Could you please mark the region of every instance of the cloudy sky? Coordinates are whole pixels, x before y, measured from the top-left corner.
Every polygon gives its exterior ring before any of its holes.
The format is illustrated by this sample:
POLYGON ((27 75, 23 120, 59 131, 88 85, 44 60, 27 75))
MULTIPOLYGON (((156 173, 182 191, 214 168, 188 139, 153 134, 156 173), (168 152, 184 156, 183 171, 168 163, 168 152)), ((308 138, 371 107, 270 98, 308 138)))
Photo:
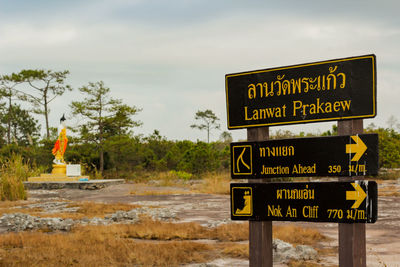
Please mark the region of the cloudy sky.
MULTIPOLYGON (((135 105, 143 109, 136 118, 145 123, 134 132, 148 135, 156 129, 169 139, 206 140, 206 134, 190 128, 197 110, 212 109, 221 120, 221 131, 213 132, 212 139, 217 140, 222 130, 226 130, 226 112, 224 82, 224 74, 375 53, 377 57, 377 67, 378 117, 364 121, 366 125, 372 122, 380 126, 387 126, 386 122, 391 114, 400 120, 400 89, 397 83, 400 70, 400 2, 395 0, 333 1, 252 1, 220 0, 71 0, 67 1, 41 0, 0 0, 0 74, 8 74, 29 68, 38 69, 67 70, 71 72, 67 82, 75 88, 101 80, 109 87, 114 98, 121 98, 126 104, 135 105)), ((51 104, 50 124, 56 127, 62 113, 70 114, 69 103, 81 97, 76 90, 66 93, 51 104)), ((333 123, 314 123, 296 126, 272 127, 273 132, 279 129, 297 131, 304 130, 314 132, 330 129, 333 123)), ((246 138, 246 130, 231 130, 235 140, 246 138)))

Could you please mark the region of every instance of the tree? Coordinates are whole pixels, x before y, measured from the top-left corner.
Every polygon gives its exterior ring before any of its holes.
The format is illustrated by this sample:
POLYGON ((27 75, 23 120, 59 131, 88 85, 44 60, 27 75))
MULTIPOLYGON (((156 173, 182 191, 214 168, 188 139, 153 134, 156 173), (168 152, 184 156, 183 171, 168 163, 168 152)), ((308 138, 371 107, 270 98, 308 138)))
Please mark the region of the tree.
POLYGON ((225 143, 231 143, 233 140, 231 133, 227 132, 228 131, 223 131, 220 135, 220 140, 225 143))
POLYGON ((195 120, 197 120, 201 122, 200 124, 194 124, 189 127, 194 128, 196 128, 200 130, 206 130, 207 132, 207 140, 208 144, 209 142, 210 131, 214 129, 220 129, 220 124, 216 121, 219 121, 219 119, 212 111, 207 109, 208 110, 202 111, 197 111, 195 115, 195 120))
POLYGON ((40 136, 40 125, 38 125, 38 121, 31 116, 27 110, 22 109, 19 105, 13 104, 12 107, 12 113, 7 113, 2 117, 1 122, 3 124, 10 125, 10 136, 13 142, 24 145, 33 145, 35 140, 40 136), (11 118, 8 116, 12 116, 11 118))
POLYGON ((6 124, 7 139, 7 143, 10 144, 11 142, 11 128, 12 122, 14 118, 13 105, 13 101, 17 99, 17 92, 15 88, 18 85, 22 83, 21 78, 15 74, 10 75, 4 75, 0 77, 0 96, 7 98, 7 103, 2 103, 0 108, 6 110, 3 112, 4 116, 1 121, 6 124))
POLYGON ((332 126, 332 130, 329 130, 322 133, 321 136, 334 136, 338 135, 338 129, 336 124, 333 124, 332 126))
POLYGON ((366 130, 366 133, 377 133, 379 137, 379 166, 385 168, 400 168, 400 134, 394 130, 386 128, 374 128, 369 126, 366 130))
POLYGON ((78 115, 84 118, 84 121, 78 128, 83 139, 90 143, 95 143, 99 154, 99 170, 102 174, 104 170, 104 145, 107 138, 118 135, 128 134, 130 128, 140 125, 142 123, 132 120, 130 117, 134 115, 140 111, 137 107, 124 105, 120 99, 114 99, 110 97, 110 88, 106 87, 102 81, 94 83, 90 83, 86 86, 79 88, 79 91, 85 95, 83 101, 73 101, 70 106, 72 110, 72 115, 78 115))
POLYGON ((64 94, 65 90, 72 90, 71 86, 64 84, 69 71, 65 70, 65 71, 56 72, 51 70, 45 70, 41 69, 37 70, 32 70, 23 70, 16 74, 13 73, 12 76, 16 81, 20 81, 28 83, 30 87, 34 89, 34 93, 29 92, 29 93, 25 90, 17 90, 20 99, 26 101, 30 102, 33 106, 33 112, 37 114, 41 114, 45 116, 46 130, 46 135, 48 139, 50 135, 48 116, 50 111, 49 105, 55 98, 64 94))
POLYGON ((139 126, 143 124, 139 121, 132 120, 131 116, 135 114, 141 110, 133 106, 132 107, 124 104, 119 104, 110 107, 110 112, 115 115, 107 118, 104 123, 105 127, 104 128, 104 132, 108 134, 108 136, 116 136, 120 137, 126 135, 131 135, 131 128, 139 126))
POLYGON ((395 127, 400 128, 400 124, 397 119, 394 115, 392 115, 388 118, 387 123, 389 127, 389 129, 395 129, 395 127))

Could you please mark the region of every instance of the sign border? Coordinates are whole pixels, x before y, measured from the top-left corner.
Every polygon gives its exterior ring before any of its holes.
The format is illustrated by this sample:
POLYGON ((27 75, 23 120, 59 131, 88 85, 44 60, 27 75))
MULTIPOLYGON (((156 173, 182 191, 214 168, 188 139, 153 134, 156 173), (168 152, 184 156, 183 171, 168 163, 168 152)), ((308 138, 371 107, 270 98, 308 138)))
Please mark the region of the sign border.
POLYGON ((236 186, 232 187, 231 199, 231 210, 233 215, 234 213, 234 216, 245 217, 249 217, 253 216, 253 191, 252 193, 253 188, 250 186, 236 186), (234 207, 234 202, 233 193, 234 189, 250 189, 250 193, 252 200, 250 204, 250 210, 251 210, 250 214, 236 215, 235 216, 234 207))
POLYGON ((261 141, 243 141, 230 143, 230 150, 231 178, 235 180, 240 179, 266 179, 270 180, 275 178, 292 177, 337 177, 343 179, 351 177, 370 176, 374 176, 378 175, 379 165, 379 136, 375 133, 363 133, 352 135, 342 135, 307 137, 276 139, 272 139, 261 141), (235 170, 237 161, 234 151, 234 147, 251 147, 250 151, 254 152, 251 156, 250 160, 251 166, 251 173, 239 173, 235 170), (304 166, 311 164, 316 164, 316 173, 294 173, 289 171, 289 173, 273 173, 261 174, 262 166, 271 167, 286 166, 293 170, 293 165, 300 164, 304 166), (294 150, 301 149, 291 155, 287 154, 286 156, 280 155, 272 156, 276 159, 269 159, 269 157, 260 155, 260 149, 270 147, 290 147, 293 146, 294 150), (350 160, 359 152, 355 151, 347 151, 347 146, 357 145, 353 138, 356 137, 360 140, 359 147, 366 146, 357 162, 350 160), (329 165, 334 166, 341 166, 342 170, 336 171, 328 172, 329 165), (323 144, 330 144, 325 146, 319 156, 315 158, 315 154, 323 144), (358 168, 359 164, 364 166, 364 170, 358 168), (356 169, 349 169, 355 167, 356 169))
POLYGON ((235 171, 235 166, 233 166, 233 174, 238 175, 252 175, 253 173, 252 150, 252 145, 250 144, 244 144, 242 145, 233 146, 232 149, 232 153, 233 159, 235 155, 234 150, 234 148, 239 147, 245 147, 243 148, 249 147, 250 149, 250 172, 245 173, 243 172, 239 172, 239 173, 235 171))
POLYGON ((343 58, 316 62, 301 64, 273 68, 244 72, 229 74, 225 74, 225 87, 226 97, 227 117, 227 121, 228 129, 237 129, 268 126, 281 125, 297 124, 302 123, 319 122, 341 120, 348 119, 371 118, 376 117, 376 82, 376 57, 373 53, 369 55, 343 58), (302 67, 318 65, 329 63, 341 62, 361 59, 365 59, 370 57, 372 60, 372 64, 373 96, 373 110, 372 114, 368 114, 364 115, 343 117, 327 118, 314 119, 297 121, 281 122, 267 123, 257 124, 230 126, 229 113, 228 86, 228 78, 231 77, 241 76, 250 74, 254 74, 268 72, 295 68, 302 67))
MULTIPOLYGON (((251 183, 230 183, 231 221, 261 221, 265 222, 274 221, 317 223, 334 223, 355 224, 360 223, 364 224, 369 223, 374 223, 378 221, 378 185, 376 181, 370 180, 355 180, 351 181, 343 181, 337 182, 333 181, 295 182, 251 183), (300 206, 316 206, 326 208, 321 210, 325 211, 337 209, 346 210, 364 210, 366 218, 351 219, 346 216, 333 218, 319 217, 310 220, 303 216, 303 218, 290 219, 286 216, 282 217, 267 218, 269 216, 262 216, 266 213, 259 213, 260 209, 265 204, 286 206, 290 207, 293 203, 287 203, 290 201, 297 201, 293 200, 283 199, 269 202, 264 198, 268 193, 263 186, 272 188, 276 187, 277 190, 279 186, 285 187, 285 184, 290 186, 294 184, 294 187, 304 185, 310 185, 316 189, 320 186, 323 187, 332 186, 332 190, 337 189, 335 186, 340 187, 343 191, 344 202, 345 206, 337 208, 337 199, 330 199, 329 194, 325 194, 326 197, 311 199, 302 199, 300 206), (252 202, 252 215, 235 215, 233 210, 234 206, 234 188, 251 188, 252 202), (359 187, 363 190, 365 196, 360 203, 364 206, 360 209, 350 207, 358 200, 348 199, 347 196, 348 192, 354 192, 358 190, 354 187, 344 190, 344 184, 350 185, 354 183, 358 184, 360 187, 363 183, 366 188, 359 187), (327 197, 331 204, 326 204, 322 203, 327 197), (262 204, 255 204, 261 200, 262 204), (254 195, 258 192, 258 196, 254 195), (281 201, 284 203, 277 203, 281 201)), ((294 218, 290 216, 289 218, 294 218)))

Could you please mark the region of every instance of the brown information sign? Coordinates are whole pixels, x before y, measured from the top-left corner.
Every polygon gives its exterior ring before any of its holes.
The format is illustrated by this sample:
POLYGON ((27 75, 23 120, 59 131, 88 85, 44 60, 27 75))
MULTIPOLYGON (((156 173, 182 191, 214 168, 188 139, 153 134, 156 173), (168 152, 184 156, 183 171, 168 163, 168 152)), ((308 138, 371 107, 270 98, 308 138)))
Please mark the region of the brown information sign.
POLYGON ((355 181, 351 182, 313 182, 291 183, 237 183, 231 184, 231 220, 278 221, 298 221, 321 222, 356 223, 374 223, 377 219, 377 184, 373 181, 355 181))
POLYGON ((378 163, 379 159, 378 150, 378 134, 360 134, 362 135, 320 137, 285 139, 251 142, 237 142, 231 143, 231 177, 235 179, 273 178, 280 177, 310 177, 333 176, 369 176, 378 174, 378 163))
POLYGON ((347 119, 376 117, 376 60, 375 55, 366 55, 364 56, 354 57, 283 67, 239 73, 227 74, 225 78, 228 128, 232 129, 278 125, 347 119))

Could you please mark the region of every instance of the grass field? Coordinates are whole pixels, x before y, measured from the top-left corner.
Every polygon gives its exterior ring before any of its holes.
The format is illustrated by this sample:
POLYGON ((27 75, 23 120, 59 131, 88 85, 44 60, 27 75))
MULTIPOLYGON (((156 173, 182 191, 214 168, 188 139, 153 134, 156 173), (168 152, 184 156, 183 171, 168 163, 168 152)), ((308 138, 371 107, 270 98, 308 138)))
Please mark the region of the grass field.
MULTIPOLYGON (((248 223, 223 224, 215 228, 204 227, 196 223, 179 223, 154 221, 143 216, 138 224, 116 224, 105 226, 76 226, 69 232, 60 232, 38 231, 0 234, 0 266, 125 266, 129 265, 148 266, 177 266, 189 263, 200 263, 226 257, 244 259, 248 259, 248 223)), ((129 210, 138 206, 122 204, 106 204, 87 202, 71 202, 68 207, 80 207, 76 213, 61 213, 51 214, 52 217, 72 218, 72 219, 95 216, 100 217, 117 210, 129 210)), ((311 229, 289 226, 274 227, 274 237, 293 244, 304 244, 313 245, 325 239, 318 231, 311 229)), ((0 202, 0 213, 15 211, 14 207, 27 202, 0 202)), ((44 215, 40 209, 20 209, 32 215, 44 215)))

